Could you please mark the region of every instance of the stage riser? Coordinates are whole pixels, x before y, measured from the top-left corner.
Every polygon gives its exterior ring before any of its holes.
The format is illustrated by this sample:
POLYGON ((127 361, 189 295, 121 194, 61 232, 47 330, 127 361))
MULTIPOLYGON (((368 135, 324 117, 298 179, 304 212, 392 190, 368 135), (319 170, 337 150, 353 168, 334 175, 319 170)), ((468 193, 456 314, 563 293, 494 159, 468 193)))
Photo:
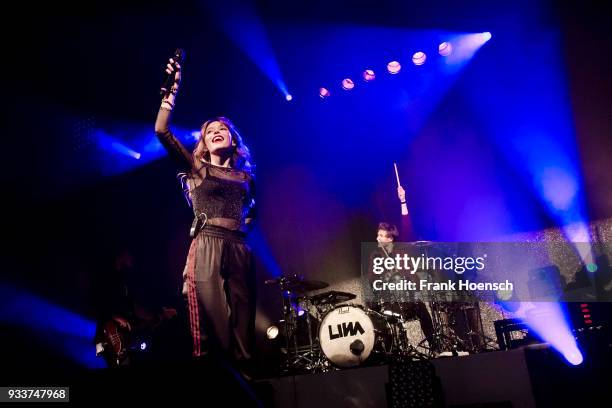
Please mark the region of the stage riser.
MULTIPOLYGON (((462 357, 441 358, 430 361, 434 366, 436 379, 430 382, 438 405, 428 405, 434 407, 442 406, 453 408, 526 408, 530 407, 547 408, 570 406, 584 407, 607 406, 609 387, 612 382, 612 348, 608 343, 598 344, 583 347, 585 362, 577 367, 569 364, 552 348, 530 348, 486 353, 462 357)), ((389 378, 389 366, 377 366, 351 369, 321 374, 280 378, 268 381, 267 385, 274 390, 274 406, 285 408, 364 407, 388 407, 389 400, 385 391, 389 378)))

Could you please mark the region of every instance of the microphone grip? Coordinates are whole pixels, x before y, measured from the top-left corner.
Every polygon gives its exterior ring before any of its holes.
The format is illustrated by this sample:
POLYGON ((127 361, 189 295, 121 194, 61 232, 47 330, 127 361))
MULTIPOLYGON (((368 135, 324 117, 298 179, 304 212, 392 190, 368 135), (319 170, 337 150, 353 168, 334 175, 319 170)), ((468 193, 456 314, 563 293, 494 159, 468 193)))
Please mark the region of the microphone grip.
POLYGON ((163 84, 160 89, 160 96, 164 97, 170 92, 173 85, 175 81, 176 67, 176 63, 183 65, 182 64, 184 60, 185 54, 184 50, 177 48, 174 53, 173 57, 172 57, 175 63, 175 71, 167 75, 165 80, 163 84))

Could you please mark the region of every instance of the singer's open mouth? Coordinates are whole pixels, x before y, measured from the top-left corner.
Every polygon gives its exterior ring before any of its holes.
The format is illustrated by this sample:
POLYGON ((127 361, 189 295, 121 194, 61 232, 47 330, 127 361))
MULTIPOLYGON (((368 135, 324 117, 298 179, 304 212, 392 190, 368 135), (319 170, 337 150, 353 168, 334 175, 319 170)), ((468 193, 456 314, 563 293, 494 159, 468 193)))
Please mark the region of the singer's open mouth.
POLYGON ((213 143, 222 142, 224 141, 224 138, 221 136, 215 136, 212 140, 213 143))

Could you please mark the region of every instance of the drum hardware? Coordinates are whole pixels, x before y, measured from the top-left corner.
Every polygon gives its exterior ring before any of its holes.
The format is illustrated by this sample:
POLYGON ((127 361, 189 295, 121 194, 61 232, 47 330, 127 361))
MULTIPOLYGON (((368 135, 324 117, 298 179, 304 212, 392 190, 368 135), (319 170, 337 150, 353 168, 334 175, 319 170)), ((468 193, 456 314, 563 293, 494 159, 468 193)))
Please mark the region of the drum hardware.
POLYGON ((270 285, 274 284, 278 284, 282 291, 289 291, 297 293, 304 293, 310 291, 322 289, 327 287, 330 285, 326 282, 314 280, 305 280, 302 275, 293 274, 295 275, 283 276, 278 278, 267 280, 264 283, 270 285))
POLYGON ((338 306, 327 313, 321 321, 319 332, 319 339, 322 352, 333 365, 340 368, 357 366, 366 363, 386 363, 396 356, 401 355, 420 360, 428 358, 409 343, 407 333, 404 324, 406 320, 401 316, 390 316, 375 310, 359 305, 346 304, 338 306))
POLYGON ((351 293, 332 290, 314 295, 309 297, 311 304, 314 308, 313 310, 314 314, 318 319, 319 322, 324 315, 334 308, 338 304, 347 302, 356 298, 356 295, 351 293))
MULTIPOLYGON (((450 351, 451 355, 455 356, 459 355, 459 350, 467 350, 465 343, 455 332, 452 327, 454 325, 449 321, 452 315, 447 313, 446 306, 452 304, 457 300, 455 292, 445 292, 429 290, 420 292, 421 297, 429 301, 433 327, 433 344, 429 344, 429 340, 425 339, 420 342, 417 347, 424 348, 429 350, 429 354, 432 358, 438 353, 450 351), (423 344, 427 341, 428 347, 423 344)), ((419 279, 423 279, 429 282, 440 282, 448 280, 449 276, 445 276, 444 271, 420 268, 416 273, 419 279)), ((429 253, 434 243, 430 241, 417 241, 411 244, 420 250, 425 257, 429 257, 429 253)))
POLYGON ((468 303, 458 303, 453 305, 455 313, 458 309, 466 325, 466 329, 465 336, 467 337, 463 342, 468 346, 468 350, 472 353, 478 353, 498 349, 494 346, 490 347, 491 344, 497 344, 497 341, 488 337, 484 334, 484 330, 479 302, 472 302, 468 303))
POLYGON ((359 366, 373 354, 389 352, 392 344, 391 331, 388 322, 379 315, 360 305, 345 304, 337 306, 324 315, 319 328, 319 340, 322 352, 327 359, 336 367, 342 368, 359 366))
POLYGON ((429 349, 430 355, 440 354, 449 352, 454 356, 458 356, 460 350, 468 350, 462 339, 457 335, 452 327, 453 323, 450 319, 452 316, 446 313, 445 302, 435 301, 430 302, 432 314, 432 320, 434 331, 432 336, 434 344, 428 344, 428 347, 425 347, 424 343, 427 339, 422 340, 418 346, 429 349))
MULTIPOLYGON (((418 347, 426 348, 423 340, 415 347, 409 341, 405 324, 409 321, 406 306, 414 299, 394 299, 390 301, 381 301, 368 307, 344 302, 357 298, 353 293, 330 291, 313 295, 308 292, 329 286, 326 282, 306 280, 301 276, 285 276, 265 283, 278 284, 283 299, 283 325, 285 337, 282 350, 285 357, 282 369, 283 374, 314 373, 367 364, 387 363, 397 356, 405 356, 417 360, 427 359, 431 357, 419 351, 418 347)), ((434 328, 434 338, 441 351, 449 350, 454 355, 459 355, 461 350, 473 350, 474 346, 467 345, 453 330, 449 307, 451 303, 441 296, 431 296, 432 319, 434 328)), ((471 336, 477 329, 470 327, 469 332, 471 336)), ((464 307, 463 313, 469 313, 464 307)), ((436 348, 430 345, 432 351, 436 348)))
MULTIPOLYGON (((460 350, 468 350, 468 348, 462 339, 458 336, 453 328, 454 324, 454 315, 449 313, 449 309, 454 303, 452 293, 439 293, 439 291, 428 291, 423 293, 424 297, 430 301, 431 314, 433 327, 433 344, 429 344, 428 340, 424 339, 419 343, 417 347, 428 349, 430 356, 443 355, 448 352, 454 356, 458 356, 460 350), (428 346, 424 344, 427 340, 428 346)), ((421 273, 425 273, 430 281, 434 281, 438 277, 435 271, 421 271, 421 273)))
POLYGON ((342 292, 333 290, 311 296, 310 299, 313 305, 317 306, 326 305, 333 305, 346 302, 355 299, 356 295, 346 292, 342 292))
POLYGON ((282 370, 283 374, 294 374, 300 372, 318 372, 325 371, 327 367, 318 347, 316 345, 312 335, 312 328, 311 313, 312 303, 310 297, 303 294, 309 291, 322 289, 330 285, 326 282, 310 280, 305 280, 302 276, 292 275, 266 281, 265 284, 278 284, 281 292, 283 309, 283 322, 285 342, 285 361, 282 370), (306 345, 299 344, 299 332, 300 314, 296 307, 300 303, 304 306, 303 310, 305 315, 305 329, 308 335, 308 341, 306 345))
POLYGON ((380 312, 389 323, 392 330, 392 338, 394 342, 391 355, 395 356, 399 355, 411 358, 415 360, 421 360, 428 359, 427 355, 421 352, 409 342, 408 335, 405 325, 407 322, 415 319, 407 319, 404 306, 400 303, 389 308, 389 302, 384 302, 380 312), (400 312, 396 312, 398 309, 400 312))

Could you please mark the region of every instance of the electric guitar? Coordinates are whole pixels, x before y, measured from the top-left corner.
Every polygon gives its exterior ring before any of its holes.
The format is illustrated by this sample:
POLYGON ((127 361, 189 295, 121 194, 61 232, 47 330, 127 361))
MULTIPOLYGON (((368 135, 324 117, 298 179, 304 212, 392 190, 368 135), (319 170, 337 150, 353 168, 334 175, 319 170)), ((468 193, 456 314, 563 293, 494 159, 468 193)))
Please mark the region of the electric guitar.
POLYGON ((149 322, 145 321, 139 324, 132 322, 128 325, 122 324, 116 319, 112 319, 106 322, 103 327, 104 338, 105 340, 103 344, 104 349, 102 355, 109 367, 117 367, 126 363, 130 351, 139 349, 143 349, 139 340, 142 338, 141 334, 146 333, 150 334, 166 321, 174 317, 177 313, 175 309, 167 308, 163 308, 163 312, 159 314, 155 322, 149 322))

